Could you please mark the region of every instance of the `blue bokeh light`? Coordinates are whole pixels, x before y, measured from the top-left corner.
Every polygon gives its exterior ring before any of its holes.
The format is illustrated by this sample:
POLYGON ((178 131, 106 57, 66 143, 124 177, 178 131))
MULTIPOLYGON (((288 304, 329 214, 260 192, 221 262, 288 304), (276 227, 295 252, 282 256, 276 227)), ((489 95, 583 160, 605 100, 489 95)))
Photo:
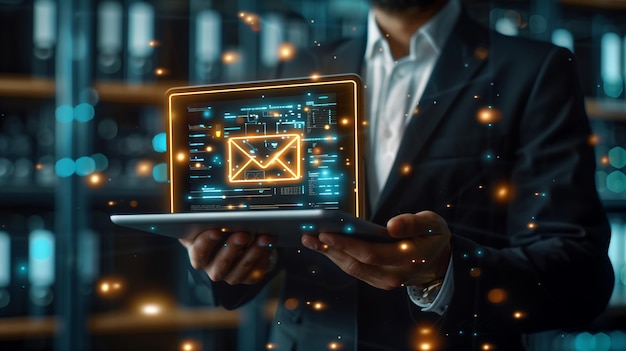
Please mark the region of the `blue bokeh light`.
POLYGON ((93 119, 95 115, 95 111, 94 107, 90 104, 86 103, 82 103, 78 105, 77 105, 74 110, 74 117, 78 122, 82 122, 84 123, 89 121, 93 119))
POLYGON ((38 236, 31 241, 29 250, 31 257, 37 260, 46 260, 52 258, 53 254, 53 249, 54 249, 52 241, 48 238, 43 236, 38 236))
POLYGON ((614 171, 609 174, 606 179, 606 185, 609 190, 616 193, 620 193, 626 190, 626 176, 623 172, 619 171, 614 171))
POLYGON ((75 170, 77 175, 82 176, 86 176, 92 173, 96 170, 96 162, 90 157, 85 157, 87 156, 83 157, 78 158, 75 163, 76 170, 75 170))
POLYGON ((156 182, 163 183, 167 182, 167 175, 168 177, 167 170, 167 164, 163 163, 159 163, 153 167, 152 173, 153 177, 156 182))
POLYGON ((73 175, 75 173, 76 169, 76 165, 74 161, 70 158, 63 158, 59 160, 58 160, 55 165, 55 170, 56 174, 60 177, 69 177, 73 175))
POLYGON ((206 119, 208 119, 212 117, 212 112, 210 108, 209 108, 203 111, 203 117, 206 119))
POLYGON ((91 156, 95 163, 95 171, 101 172, 107 169, 109 165, 109 161, 105 154, 97 153, 91 156))
POLYGON ((609 163, 614 167, 620 169, 626 167, 626 151, 623 147, 618 146, 609 150, 608 153, 609 163))
POLYGON ((69 123, 73 121, 74 115, 74 110, 72 106, 68 105, 61 105, 56 108, 55 113, 56 120, 61 123, 69 123))
POLYGON ((152 144, 153 148, 156 152, 163 153, 167 151, 166 134, 164 133, 160 133, 156 135, 155 135, 152 140, 152 144))

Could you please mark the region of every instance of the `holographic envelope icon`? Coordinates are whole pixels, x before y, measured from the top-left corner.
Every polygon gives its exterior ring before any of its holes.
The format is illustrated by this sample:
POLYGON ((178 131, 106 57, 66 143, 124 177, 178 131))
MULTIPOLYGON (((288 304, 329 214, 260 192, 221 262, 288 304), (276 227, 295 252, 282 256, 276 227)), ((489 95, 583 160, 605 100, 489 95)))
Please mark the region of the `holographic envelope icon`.
POLYGON ((232 183, 249 183, 291 181, 301 180, 301 137, 297 134, 282 134, 276 135, 233 137, 228 138, 228 180, 232 183))

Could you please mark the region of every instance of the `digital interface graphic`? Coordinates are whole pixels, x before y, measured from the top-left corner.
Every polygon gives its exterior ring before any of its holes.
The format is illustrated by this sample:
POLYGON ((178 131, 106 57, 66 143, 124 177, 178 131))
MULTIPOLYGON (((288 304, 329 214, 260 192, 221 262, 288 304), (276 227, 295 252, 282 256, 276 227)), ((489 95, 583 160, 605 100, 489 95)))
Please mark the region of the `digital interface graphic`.
POLYGON ((228 96, 220 96, 196 97, 185 102, 185 125, 179 120, 177 133, 182 134, 186 125, 186 140, 176 142, 172 163, 187 179, 176 177, 178 182, 185 182, 184 186, 179 186, 177 192, 184 194, 183 211, 203 211, 246 209, 345 209, 347 202, 350 212, 354 211, 354 201, 357 185, 354 154, 356 149, 355 117, 344 112, 338 104, 338 94, 319 87, 299 87, 291 91, 275 90, 242 94, 244 98, 233 98, 232 94, 228 96))

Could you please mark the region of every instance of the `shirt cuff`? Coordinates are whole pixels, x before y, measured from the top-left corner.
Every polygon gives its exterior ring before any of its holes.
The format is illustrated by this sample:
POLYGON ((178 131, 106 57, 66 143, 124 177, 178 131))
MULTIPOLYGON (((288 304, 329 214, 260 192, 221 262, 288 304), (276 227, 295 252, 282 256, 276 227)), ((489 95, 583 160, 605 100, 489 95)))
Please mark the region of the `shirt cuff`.
POLYGON ((442 286, 435 298, 431 303, 425 302, 422 298, 422 290, 414 286, 407 286, 407 292, 412 302, 416 305, 420 307, 423 312, 434 312, 441 315, 445 312, 451 300, 454 290, 453 268, 452 261, 452 256, 451 256, 446 273, 445 274, 442 286))

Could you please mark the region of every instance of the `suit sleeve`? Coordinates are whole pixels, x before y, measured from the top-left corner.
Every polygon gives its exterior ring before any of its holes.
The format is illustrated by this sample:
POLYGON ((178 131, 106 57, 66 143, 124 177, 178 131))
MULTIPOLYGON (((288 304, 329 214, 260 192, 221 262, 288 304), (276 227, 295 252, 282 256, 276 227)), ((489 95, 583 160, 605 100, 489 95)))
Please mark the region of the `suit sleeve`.
POLYGON ((449 333, 476 332, 529 332, 540 329, 587 325, 604 310, 612 291, 614 276, 607 252, 611 229, 595 188, 595 161, 593 147, 590 143, 591 134, 574 60, 570 52, 559 48, 550 49, 536 76, 522 112, 518 117, 513 143, 515 147, 511 173, 511 198, 508 204, 506 228, 509 246, 505 248, 492 248, 483 246, 460 236, 453 236, 453 252, 455 293, 444 319, 444 326, 449 333))

